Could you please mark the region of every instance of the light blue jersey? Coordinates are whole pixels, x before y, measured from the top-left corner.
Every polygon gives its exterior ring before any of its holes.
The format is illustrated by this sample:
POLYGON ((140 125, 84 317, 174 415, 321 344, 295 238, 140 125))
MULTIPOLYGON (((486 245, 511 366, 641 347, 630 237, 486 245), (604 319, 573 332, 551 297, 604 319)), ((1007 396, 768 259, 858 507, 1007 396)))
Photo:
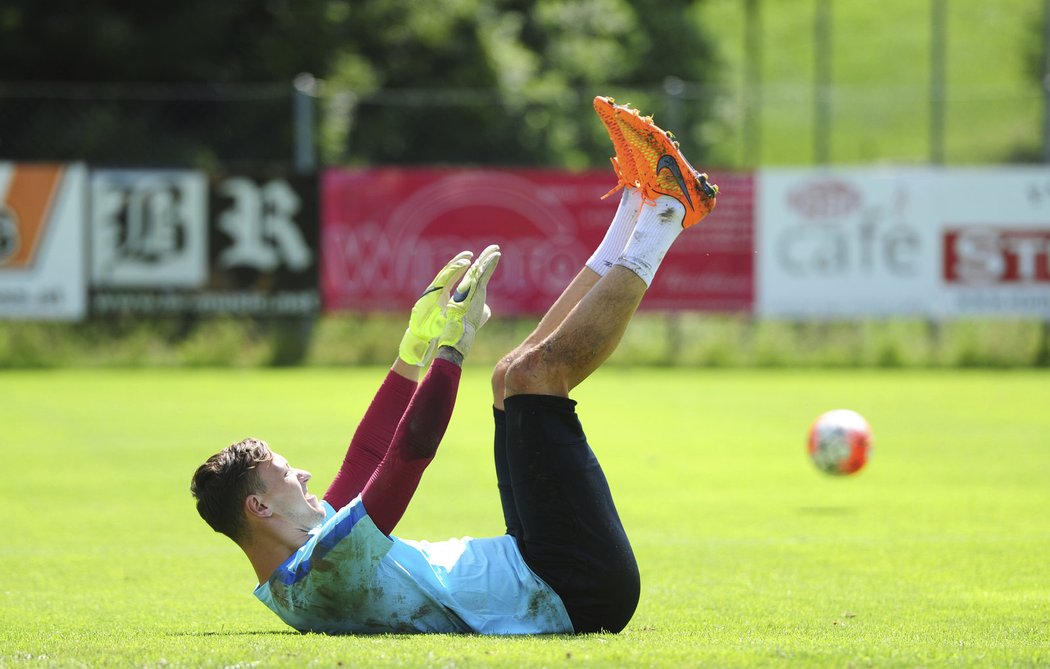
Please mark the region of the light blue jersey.
POLYGON ((281 565, 267 581, 256 588, 254 594, 289 625, 298 630, 327 633, 451 633, 518 634, 571 633, 573 629, 561 598, 526 566, 514 539, 509 536, 479 539, 465 538, 433 543, 403 540, 383 534, 368 516, 359 497, 337 512, 325 501, 326 518, 300 549, 281 565))

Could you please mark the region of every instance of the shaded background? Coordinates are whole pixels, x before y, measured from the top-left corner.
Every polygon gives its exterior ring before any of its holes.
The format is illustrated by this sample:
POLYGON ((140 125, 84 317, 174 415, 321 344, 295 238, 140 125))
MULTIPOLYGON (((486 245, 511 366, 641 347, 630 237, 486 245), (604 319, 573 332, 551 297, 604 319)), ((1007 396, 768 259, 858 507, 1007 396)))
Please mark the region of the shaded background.
POLYGON ((846 3, 829 0, 437 0, 232 0, 218 4, 201 0, 159 4, 94 0, 9 0, 0 10, 0 158, 11 160, 86 160, 95 164, 253 167, 294 163, 303 170, 322 164, 483 164, 582 168, 607 164, 608 140, 590 114, 590 99, 599 92, 630 101, 676 131, 687 151, 712 167, 871 162, 993 163, 1043 160, 1046 3, 1029 0, 941 0, 846 3))

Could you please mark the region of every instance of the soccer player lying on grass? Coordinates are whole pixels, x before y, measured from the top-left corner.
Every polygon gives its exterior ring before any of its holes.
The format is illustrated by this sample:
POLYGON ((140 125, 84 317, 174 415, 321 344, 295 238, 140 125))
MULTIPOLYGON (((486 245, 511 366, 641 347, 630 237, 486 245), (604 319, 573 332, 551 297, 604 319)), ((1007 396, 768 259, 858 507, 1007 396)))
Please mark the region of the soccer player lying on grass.
POLYGON ((460 254, 441 270, 415 306, 398 356, 352 438, 344 462, 322 502, 306 491, 310 473, 295 468, 261 441, 251 438, 229 446, 198 468, 191 485, 200 514, 214 529, 231 537, 246 553, 260 581, 254 593, 285 622, 298 630, 331 633, 402 633, 423 632, 507 634, 618 632, 630 621, 639 597, 639 572, 604 475, 586 439, 569 393, 611 356, 670 245, 684 228, 695 224, 714 207, 717 190, 689 165, 669 135, 629 108, 598 97, 594 104, 617 149, 613 163, 624 193, 605 239, 529 336, 496 364, 492 379, 497 483, 507 530, 504 536, 433 543, 404 540, 392 535, 438 446, 452 415, 463 359, 487 316, 486 291, 501 254, 495 246, 487 247, 471 265, 471 253, 460 254), (431 354, 436 356, 422 382, 416 383, 431 354), (446 291, 463 276, 450 300, 446 291))

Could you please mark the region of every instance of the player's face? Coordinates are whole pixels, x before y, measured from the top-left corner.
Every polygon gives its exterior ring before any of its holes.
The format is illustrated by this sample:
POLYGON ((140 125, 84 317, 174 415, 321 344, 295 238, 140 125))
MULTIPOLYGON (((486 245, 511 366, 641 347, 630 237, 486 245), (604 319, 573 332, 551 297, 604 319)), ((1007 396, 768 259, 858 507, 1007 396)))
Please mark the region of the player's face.
POLYGON ((318 526, 323 521, 325 514, 322 504, 318 498, 307 491, 307 483, 311 478, 311 474, 304 470, 292 467, 284 457, 275 453, 270 461, 260 465, 258 471, 266 492, 259 495, 271 509, 274 516, 285 519, 289 524, 306 531, 318 526))

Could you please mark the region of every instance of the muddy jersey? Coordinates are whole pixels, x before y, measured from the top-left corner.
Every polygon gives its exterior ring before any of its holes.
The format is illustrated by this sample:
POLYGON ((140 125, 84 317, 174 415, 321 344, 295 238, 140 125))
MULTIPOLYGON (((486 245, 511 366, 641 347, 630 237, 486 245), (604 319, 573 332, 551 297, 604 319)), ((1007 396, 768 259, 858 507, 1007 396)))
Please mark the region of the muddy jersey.
POLYGON ((268 580, 257 587, 254 594, 290 626, 298 630, 333 634, 348 633, 453 633, 514 634, 571 633, 573 628, 561 599, 525 563, 514 539, 509 536, 476 539, 468 537, 440 542, 411 541, 385 535, 374 525, 359 497, 337 512, 325 501, 326 518, 301 548, 280 566, 268 580))

